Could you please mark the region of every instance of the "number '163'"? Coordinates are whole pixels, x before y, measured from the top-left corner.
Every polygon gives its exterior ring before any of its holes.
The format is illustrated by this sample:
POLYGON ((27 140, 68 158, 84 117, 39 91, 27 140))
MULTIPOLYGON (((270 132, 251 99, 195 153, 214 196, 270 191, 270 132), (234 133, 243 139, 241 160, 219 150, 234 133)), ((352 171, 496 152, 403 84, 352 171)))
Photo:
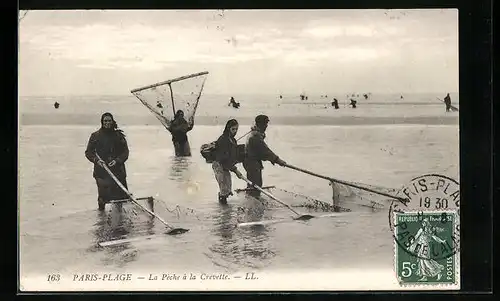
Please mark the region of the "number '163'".
POLYGON ((55 281, 59 281, 60 279, 60 275, 58 274, 51 274, 49 275, 48 276, 47 281, 51 282, 55 281))

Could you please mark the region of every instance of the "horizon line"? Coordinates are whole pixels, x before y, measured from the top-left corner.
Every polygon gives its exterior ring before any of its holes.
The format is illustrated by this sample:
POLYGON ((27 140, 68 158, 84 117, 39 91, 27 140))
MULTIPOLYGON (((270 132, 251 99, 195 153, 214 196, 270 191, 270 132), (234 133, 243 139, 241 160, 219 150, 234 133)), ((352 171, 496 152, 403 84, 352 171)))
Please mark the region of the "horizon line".
MULTIPOLYGON (((448 93, 455 94, 460 92, 458 91, 426 91, 410 92, 400 91, 398 92, 354 92, 355 94, 364 95, 362 94, 383 95, 387 95, 424 94, 444 94, 448 93)), ((49 94, 42 95, 44 94, 19 95, 18 93, 18 97, 65 97, 90 96, 94 97, 99 96, 135 96, 131 93, 125 94, 121 94, 117 93, 115 94, 55 94, 51 95, 49 94)), ((254 95, 279 96, 277 95, 289 96, 291 95, 299 97, 302 93, 297 93, 202 93, 202 95, 234 95, 254 95)), ((306 92, 303 94, 307 96, 312 95, 340 95, 353 94, 353 92, 349 92, 344 92, 318 93, 308 93, 306 92)))

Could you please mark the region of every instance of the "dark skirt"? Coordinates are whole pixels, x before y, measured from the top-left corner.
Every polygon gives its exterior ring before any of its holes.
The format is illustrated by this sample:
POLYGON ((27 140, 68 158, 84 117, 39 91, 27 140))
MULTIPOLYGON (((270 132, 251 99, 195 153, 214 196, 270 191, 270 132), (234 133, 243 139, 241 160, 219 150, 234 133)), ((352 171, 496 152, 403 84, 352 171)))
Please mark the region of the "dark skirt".
POLYGON ((183 142, 179 142, 175 141, 174 143, 173 141, 175 152, 175 156, 178 157, 184 157, 191 156, 190 147, 189 142, 187 141, 183 142))
MULTIPOLYGON (((102 178, 95 178, 98 190, 98 196, 102 201, 107 202, 114 200, 127 199, 128 195, 116 184, 112 178, 108 177, 102 178)), ((126 178, 122 177, 117 179, 122 183, 124 187, 128 189, 126 178)))

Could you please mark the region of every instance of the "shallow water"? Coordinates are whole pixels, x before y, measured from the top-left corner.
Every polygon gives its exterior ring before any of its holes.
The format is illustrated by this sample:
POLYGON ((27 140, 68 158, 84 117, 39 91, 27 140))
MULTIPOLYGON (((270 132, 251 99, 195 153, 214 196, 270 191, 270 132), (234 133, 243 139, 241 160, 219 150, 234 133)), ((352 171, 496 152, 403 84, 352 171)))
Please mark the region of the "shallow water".
MULTIPOLYGON (((307 222, 294 222, 249 228, 233 228, 238 218, 237 207, 246 202, 240 195, 230 198, 228 207, 222 207, 216 202, 217 189, 212 170, 199 154, 199 146, 215 139, 222 130, 222 126, 197 126, 190 136, 193 158, 174 158, 169 134, 160 126, 123 126, 129 142, 130 156, 127 165, 129 189, 136 196, 155 196, 158 200, 155 210, 173 225, 191 229, 185 234, 107 248, 98 247, 97 242, 121 237, 162 233, 165 227, 129 205, 124 205, 121 212, 111 205, 104 214, 97 211, 95 182, 92 177, 92 165, 84 158, 84 150, 93 126, 60 126, 21 126, 20 131, 19 165, 20 195, 20 270, 22 278, 55 272, 94 271, 102 270, 131 271, 159 268, 232 272, 247 269, 266 271, 290 269, 325 269, 386 267, 392 268, 393 248, 386 210, 330 218, 314 219, 307 222), (172 212, 177 204, 181 209, 179 216, 166 210, 164 203, 172 212)), ((307 127, 271 125, 266 138, 270 146, 287 162, 331 177, 397 189, 414 177, 427 173, 438 173, 458 179, 458 126, 395 125, 379 126, 311 126, 307 127)), ((266 163, 264 171, 265 185, 273 185, 329 201, 331 197, 331 190, 326 181, 266 163)), ((255 216, 262 214, 264 219, 292 216, 291 212, 284 208, 264 210, 256 206, 255 216)), ((246 184, 234 177, 233 188, 243 188, 246 184)), ((241 126, 240 135, 248 131, 248 126, 241 126)))
MULTIPOLYGON (((237 101, 241 101, 241 109, 233 109, 227 105, 229 96, 221 95, 203 95, 196 112, 196 125, 224 125, 229 118, 237 118, 240 124, 251 124, 255 116, 259 114, 266 114, 271 117, 271 124, 308 125, 352 125, 415 124, 454 125, 458 124, 458 112, 445 112, 445 106, 437 98, 443 96, 436 94, 407 94, 404 99, 399 99, 400 95, 383 94, 374 95, 369 100, 359 99, 357 109, 351 109, 342 97, 338 97, 340 109, 336 110, 330 104, 333 96, 329 98, 323 98, 312 95, 308 101, 300 101, 297 96, 284 96, 283 100, 271 95, 258 95, 236 96, 237 101)), ((93 125, 99 122, 100 115, 106 111, 112 112, 120 125, 157 125, 158 121, 138 99, 131 95, 121 96, 98 96, 36 97, 22 97, 19 102, 20 119, 21 124, 32 125, 63 125, 68 124, 93 125), (54 109, 53 105, 55 101, 60 103, 59 109, 54 109)), ((458 106, 458 95, 452 95, 453 104, 458 106)))

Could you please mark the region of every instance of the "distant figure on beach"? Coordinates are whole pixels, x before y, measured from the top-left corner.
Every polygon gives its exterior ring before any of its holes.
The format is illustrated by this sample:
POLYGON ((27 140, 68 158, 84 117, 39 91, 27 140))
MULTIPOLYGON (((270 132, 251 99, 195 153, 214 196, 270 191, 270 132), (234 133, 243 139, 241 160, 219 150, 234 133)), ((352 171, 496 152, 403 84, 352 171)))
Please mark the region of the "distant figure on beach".
POLYGON ((338 101, 335 97, 333 101, 331 104, 335 109, 339 109, 338 101))
POLYGON ((368 95, 367 94, 363 94, 363 97, 366 99, 364 100, 368 99, 368 95))
POLYGON ((283 98, 281 94, 279 97, 281 100, 283 98))
POLYGON ((54 108, 57 109, 59 108, 60 104, 56 101, 54 104, 54 108))
POLYGON ((232 106, 233 108, 237 108, 237 110, 240 106, 240 103, 235 101, 234 97, 231 97, 229 102, 228 105, 228 106, 232 106))
POLYGON ((444 97, 444 101, 446 108, 446 112, 449 112, 451 109, 451 98, 448 92, 445 98, 444 97))
POLYGON ((357 106, 356 105, 357 101, 351 98, 350 101, 350 105, 352 108, 356 108, 357 106))
POLYGON ((403 94, 402 96, 401 94, 400 99, 404 99, 403 94))
POLYGON ((239 126, 237 120, 231 119, 227 122, 222 134, 215 143, 215 159, 212 166, 219 188, 218 199, 221 204, 227 204, 227 199, 232 193, 232 184, 230 171, 235 173, 239 179, 242 175, 236 166, 237 163, 241 163, 238 146, 235 138, 239 126))
MULTIPOLYGON (((261 188, 263 184, 262 174, 263 166, 262 161, 270 161, 273 165, 276 164, 282 166, 286 165, 286 162, 282 160, 269 148, 264 140, 266 136, 265 132, 268 126, 269 120, 268 116, 264 115, 258 115, 255 119, 255 124, 252 128, 246 143, 246 152, 243 167, 245 168, 248 180, 261 188)), ((249 194, 256 197, 260 196, 260 192, 249 185, 248 184, 249 194)))
POLYGON ((175 115, 174 118, 168 126, 167 128, 171 133, 175 151, 175 156, 179 157, 184 156, 191 156, 190 147, 187 135, 187 133, 193 129, 194 125, 194 115, 190 119, 188 123, 184 117, 184 113, 182 110, 178 110, 175 115))
POLYGON ((101 125, 100 129, 92 133, 88 142, 85 152, 86 158, 92 163, 94 163, 93 176, 96 181, 98 192, 98 210, 105 210, 105 204, 112 200, 127 199, 127 195, 114 181, 102 166, 107 165, 111 171, 127 190, 126 173, 125 163, 129 156, 129 151, 125 135, 122 130, 118 129, 117 123, 114 119, 112 114, 107 112, 101 116, 101 125), (98 154, 102 161, 95 155, 98 154))
POLYGON ((305 99, 305 95, 301 94, 300 97, 301 100, 304 100, 305 99))

